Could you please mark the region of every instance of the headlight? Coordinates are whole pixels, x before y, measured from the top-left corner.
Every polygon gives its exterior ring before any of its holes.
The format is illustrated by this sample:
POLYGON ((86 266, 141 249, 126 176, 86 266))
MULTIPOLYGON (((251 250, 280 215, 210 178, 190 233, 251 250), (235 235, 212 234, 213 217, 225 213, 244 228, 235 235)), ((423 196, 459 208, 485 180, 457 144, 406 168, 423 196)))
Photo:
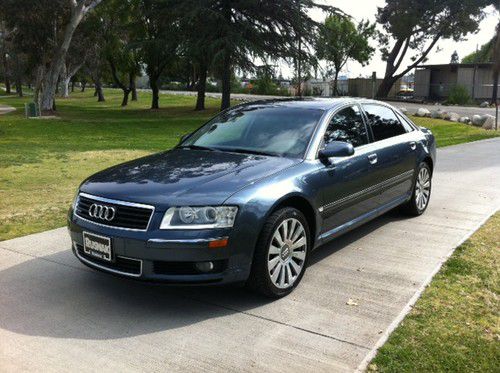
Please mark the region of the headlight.
POLYGON ((78 188, 72 202, 72 207, 74 212, 75 211, 77 206, 79 194, 79 188, 78 188))
POLYGON ((160 229, 196 229, 219 228, 225 228, 232 227, 239 207, 231 206, 215 206, 193 207, 186 206, 184 207, 172 207, 167 210, 161 222, 160 229))

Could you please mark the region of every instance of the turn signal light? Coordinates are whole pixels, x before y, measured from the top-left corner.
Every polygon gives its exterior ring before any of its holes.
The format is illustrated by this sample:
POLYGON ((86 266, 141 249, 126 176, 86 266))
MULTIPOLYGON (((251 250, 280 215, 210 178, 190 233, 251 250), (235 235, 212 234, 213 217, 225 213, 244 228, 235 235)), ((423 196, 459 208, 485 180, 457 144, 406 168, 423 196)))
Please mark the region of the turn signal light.
POLYGON ((228 242, 228 238, 225 238, 217 240, 211 241, 210 241, 208 245, 209 248, 219 248, 227 246, 228 242))

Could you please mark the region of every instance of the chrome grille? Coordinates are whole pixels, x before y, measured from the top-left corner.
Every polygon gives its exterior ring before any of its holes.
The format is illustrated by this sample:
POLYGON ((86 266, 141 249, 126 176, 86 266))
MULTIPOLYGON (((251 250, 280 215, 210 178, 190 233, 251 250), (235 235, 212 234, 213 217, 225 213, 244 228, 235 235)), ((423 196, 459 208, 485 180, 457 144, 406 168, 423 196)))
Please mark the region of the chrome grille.
POLYGON ((154 207, 150 206, 120 201, 112 200, 100 197, 89 195, 81 192, 76 205, 75 214, 79 217, 97 224, 123 229, 136 230, 147 230, 154 211, 154 207), (93 204, 113 208, 115 212, 113 219, 109 221, 105 219, 89 215, 89 210, 93 204))

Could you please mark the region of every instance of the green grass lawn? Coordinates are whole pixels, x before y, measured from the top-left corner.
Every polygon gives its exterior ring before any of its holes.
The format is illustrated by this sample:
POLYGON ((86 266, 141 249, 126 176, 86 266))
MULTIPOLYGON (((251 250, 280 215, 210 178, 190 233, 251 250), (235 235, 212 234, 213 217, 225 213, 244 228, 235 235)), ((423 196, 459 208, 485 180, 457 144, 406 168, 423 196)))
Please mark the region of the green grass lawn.
POLYGON ((76 188, 83 179, 99 170, 121 162, 170 148, 176 144, 180 136, 197 128, 217 112, 220 104, 218 100, 207 99, 207 110, 203 112, 194 112, 194 98, 181 96, 161 96, 160 103, 163 108, 157 111, 149 110, 151 96, 145 93, 139 94, 139 102, 131 102, 127 108, 120 108, 121 96, 119 91, 107 90, 105 103, 97 103, 91 91, 73 94, 71 99, 57 99, 58 119, 24 119, 24 103, 30 98, 0 97, 0 103, 16 107, 17 111, 0 117, 0 240, 63 226, 65 222, 65 215, 76 188))
POLYGON ((435 277, 404 321, 391 335, 369 367, 367 371, 395 372, 500 372, 500 213, 497 213, 467 241, 459 247, 435 277))
MULTIPOLYGON (((99 170, 117 163, 169 148, 176 144, 180 136, 195 129, 218 111, 219 100, 207 99, 208 110, 201 112, 194 112, 195 97, 160 95, 161 110, 155 111, 149 110, 151 96, 147 93, 139 93, 139 102, 131 102, 127 108, 120 108, 121 92, 116 90, 106 90, 106 103, 97 103, 90 89, 84 93, 76 92, 68 99, 57 99, 58 119, 24 119, 24 103, 31 98, 20 99, 13 96, 0 96, 0 104, 17 107, 18 111, 0 116, 0 240, 63 226, 65 222, 65 214, 77 187, 84 178, 99 170)), ((429 119, 415 118, 416 122, 433 130, 440 146, 476 140, 499 135, 499 133, 489 132, 461 124, 429 119)))

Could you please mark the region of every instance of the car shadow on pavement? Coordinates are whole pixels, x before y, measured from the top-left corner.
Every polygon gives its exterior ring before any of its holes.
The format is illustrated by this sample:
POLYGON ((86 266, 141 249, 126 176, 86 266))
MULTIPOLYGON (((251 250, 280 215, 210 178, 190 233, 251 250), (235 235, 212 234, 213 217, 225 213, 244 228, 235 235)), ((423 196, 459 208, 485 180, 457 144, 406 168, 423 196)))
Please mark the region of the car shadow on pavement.
MULTIPOLYGON (((68 249, 54 254, 25 261, 0 271, 0 328, 26 335, 60 338, 72 338, 98 340, 125 338, 178 328, 215 318, 224 317, 240 312, 251 313, 252 309, 272 304, 272 307, 287 307, 287 298, 275 301, 259 296, 237 287, 171 287, 119 278, 91 270, 80 264, 68 249)), ((351 232, 316 250, 311 254, 309 271, 313 271, 317 263, 384 225, 402 218, 397 214, 389 213, 351 232)), ((307 302, 298 290, 298 301, 307 302)))

